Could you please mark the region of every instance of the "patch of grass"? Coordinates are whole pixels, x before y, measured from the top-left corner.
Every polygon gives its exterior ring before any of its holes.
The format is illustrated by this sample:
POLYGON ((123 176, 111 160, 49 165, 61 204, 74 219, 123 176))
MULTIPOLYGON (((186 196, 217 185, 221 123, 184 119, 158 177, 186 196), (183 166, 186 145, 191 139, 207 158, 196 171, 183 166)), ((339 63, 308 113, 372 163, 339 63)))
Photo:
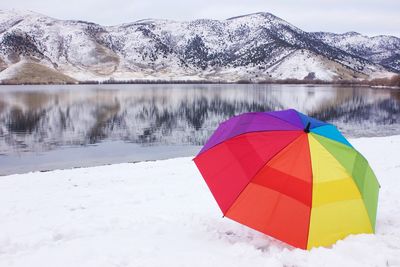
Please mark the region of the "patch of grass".
POLYGON ((4 84, 74 84, 78 81, 70 77, 55 70, 49 68, 40 64, 35 63, 31 62, 26 62, 20 69, 13 78, 6 79, 1 82, 4 84))

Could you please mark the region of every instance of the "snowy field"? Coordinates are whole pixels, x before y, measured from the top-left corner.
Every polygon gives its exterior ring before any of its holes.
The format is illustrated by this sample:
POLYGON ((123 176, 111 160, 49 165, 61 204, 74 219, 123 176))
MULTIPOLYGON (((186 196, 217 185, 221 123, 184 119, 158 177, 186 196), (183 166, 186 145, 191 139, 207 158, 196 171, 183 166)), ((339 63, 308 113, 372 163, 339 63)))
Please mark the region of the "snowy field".
POLYGON ((352 143, 369 161, 381 183, 380 200, 378 209, 376 234, 351 236, 337 243, 330 248, 318 248, 308 251, 293 248, 223 217, 190 157, 151 162, 118 164, 98 167, 32 173, 0 177, 0 267, 23 266, 57 267, 148 266, 328 266, 400 266, 400 136, 387 137, 352 139, 352 143))

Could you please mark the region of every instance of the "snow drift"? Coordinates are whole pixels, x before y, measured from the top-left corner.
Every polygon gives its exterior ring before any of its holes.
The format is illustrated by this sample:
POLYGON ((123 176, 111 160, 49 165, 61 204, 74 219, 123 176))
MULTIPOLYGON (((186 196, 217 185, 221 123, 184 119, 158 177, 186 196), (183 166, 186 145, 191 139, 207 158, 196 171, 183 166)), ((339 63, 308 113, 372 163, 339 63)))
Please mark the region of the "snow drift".
POLYGON ((381 184, 380 199, 378 209, 376 233, 350 236, 329 248, 318 248, 306 251, 293 248, 230 220, 223 218, 207 187, 190 158, 180 158, 154 162, 130 163, 88 168, 31 173, 0 177, 0 266, 140 266, 361 266, 400 266, 400 231, 400 201, 398 197, 400 166, 399 162, 400 136, 353 139, 349 141, 369 160, 381 184))

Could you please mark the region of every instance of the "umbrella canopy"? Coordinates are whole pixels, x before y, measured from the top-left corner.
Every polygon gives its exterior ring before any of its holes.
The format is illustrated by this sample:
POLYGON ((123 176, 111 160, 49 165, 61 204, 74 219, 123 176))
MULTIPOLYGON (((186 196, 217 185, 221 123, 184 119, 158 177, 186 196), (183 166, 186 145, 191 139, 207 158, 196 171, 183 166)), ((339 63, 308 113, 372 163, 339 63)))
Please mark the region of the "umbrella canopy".
POLYGON ((366 159, 345 139, 335 126, 307 116, 295 110, 291 109, 282 111, 246 113, 232 118, 222 123, 210 138, 196 157, 194 161, 222 211, 224 216, 299 248, 308 249, 319 246, 328 246, 350 234, 374 233, 379 189, 378 182, 366 159))

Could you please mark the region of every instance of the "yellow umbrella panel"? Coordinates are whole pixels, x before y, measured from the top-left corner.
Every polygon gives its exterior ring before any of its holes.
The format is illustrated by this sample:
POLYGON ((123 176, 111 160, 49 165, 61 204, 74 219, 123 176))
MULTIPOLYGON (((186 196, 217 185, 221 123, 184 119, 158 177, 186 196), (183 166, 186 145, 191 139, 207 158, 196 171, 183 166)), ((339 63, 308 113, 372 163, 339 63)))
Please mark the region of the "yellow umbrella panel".
POLYGON ((375 223, 379 185, 375 176, 364 157, 353 148, 347 145, 314 133, 308 134, 311 156, 313 180, 312 187, 312 203, 309 233, 307 249, 318 246, 325 246, 330 245, 350 234, 365 233, 373 233, 375 228, 375 223))

